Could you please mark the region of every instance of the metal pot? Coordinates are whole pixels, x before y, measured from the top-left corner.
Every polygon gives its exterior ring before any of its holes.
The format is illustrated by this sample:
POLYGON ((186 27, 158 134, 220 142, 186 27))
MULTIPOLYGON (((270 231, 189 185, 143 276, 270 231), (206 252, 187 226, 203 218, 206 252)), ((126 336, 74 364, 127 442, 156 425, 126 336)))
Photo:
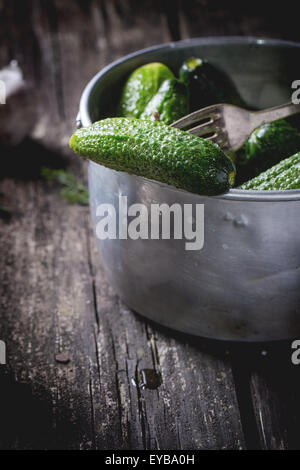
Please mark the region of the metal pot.
MULTIPOLYGON (((119 195, 127 195, 129 204, 140 202, 148 207, 153 203, 205 204, 205 243, 201 251, 185 251, 185 240, 98 240, 101 257, 109 279, 119 295, 130 307, 148 318, 171 328, 196 335, 220 339, 254 341, 281 339, 297 336, 300 332, 300 216, 300 190, 265 192, 232 190, 227 194, 215 197, 203 197, 146 179, 111 170, 91 162, 89 166, 89 189, 93 225, 97 224, 96 207, 102 203, 111 203, 118 209, 119 195)), ((262 108, 287 102, 290 98, 292 81, 300 78, 300 45, 283 41, 233 37, 218 37, 187 40, 151 48, 131 54, 113 63, 97 74, 86 87, 81 98, 79 118, 83 126, 112 114, 124 80, 133 69, 147 62, 160 61, 177 71, 182 61, 191 56, 200 56, 208 59, 225 69, 234 81, 241 95, 249 105, 262 108)))

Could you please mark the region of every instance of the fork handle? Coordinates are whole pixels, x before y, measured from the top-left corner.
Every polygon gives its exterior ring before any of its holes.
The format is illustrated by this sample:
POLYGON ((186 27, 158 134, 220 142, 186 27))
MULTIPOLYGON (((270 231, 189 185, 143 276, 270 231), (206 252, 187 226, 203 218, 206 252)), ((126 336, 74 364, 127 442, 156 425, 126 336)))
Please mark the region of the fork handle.
POLYGON ((265 110, 253 112, 251 114, 251 124, 252 130, 256 129, 260 126, 267 123, 275 121, 282 118, 288 117, 295 114, 300 113, 300 104, 287 103, 287 104, 282 105, 265 110))

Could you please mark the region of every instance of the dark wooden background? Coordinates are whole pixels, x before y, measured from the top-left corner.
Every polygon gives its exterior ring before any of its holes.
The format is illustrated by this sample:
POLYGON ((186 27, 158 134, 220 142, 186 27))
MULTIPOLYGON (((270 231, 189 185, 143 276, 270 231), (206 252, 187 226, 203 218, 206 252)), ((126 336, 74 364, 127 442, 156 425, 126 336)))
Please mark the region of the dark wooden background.
POLYGON ((85 167, 67 148, 68 139, 73 129, 81 91, 92 75, 112 60, 140 48, 182 38, 212 35, 251 35, 300 40, 299 25, 293 2, 275 3, 253 0, 248 3, 197 0, 167 1, 110 0, 0 0, 0 66, 4 66, 12 59, 17 59, 27 78, 33 85, 39 121, 32 134, 16 150, 1 149, 1 192, 11 215, 2 215, 0 222, 1 254, 0 261, 1 295, 0 338, 7 343, 7 365, 0 366, 0 449, 300 449, 300 438, 298 430, 299 417, 300 368, 291 365, 291 342, 262 345, 229 344, 185 336, 146 322, 121 302, 106 280, 98 256, 87 207, 69 205, 58 197, 58 186, 45 183, 39 176, 41 166, 69 167, 85 180, 85 167), (155 390, 135 388, 131 382, 142 368, 155 369, 162 375, 162 384, 155 390), (66 365, 56 360, 59 353, 67 353, 70 360, 66 365))

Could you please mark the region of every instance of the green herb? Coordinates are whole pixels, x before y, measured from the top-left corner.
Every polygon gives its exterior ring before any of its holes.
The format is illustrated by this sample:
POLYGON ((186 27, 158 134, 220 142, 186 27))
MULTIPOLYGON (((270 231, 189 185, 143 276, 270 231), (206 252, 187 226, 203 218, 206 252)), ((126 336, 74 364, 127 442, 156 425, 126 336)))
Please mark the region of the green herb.
POLYGON ((61 184, 63 187, 60 193, 61 198, 68 202, 70 204, 75 204, 88 205, 89 199, 88 189, 82 184, 78 180, 73 173, 67 171, 61 170, 56 170, 48 168, 42 168, 41 175, 48 181, 55 181, 61 184))

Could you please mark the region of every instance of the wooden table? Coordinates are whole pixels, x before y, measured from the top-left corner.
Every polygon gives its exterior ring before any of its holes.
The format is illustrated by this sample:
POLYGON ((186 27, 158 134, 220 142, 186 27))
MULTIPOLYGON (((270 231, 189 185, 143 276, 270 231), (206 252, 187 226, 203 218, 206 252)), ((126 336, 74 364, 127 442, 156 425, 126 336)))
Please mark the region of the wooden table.
POLYGON ((68 149, 68 139, 72 131, 82 88, 94 73, 113 60, 133 50, 179 38, 224 34, 261 35, 299 40, 299 29, 296 17, 274 5, 272 11, 264 10, 257 0, 238 11, 229 0, 226 9, 220 1, 146 1, 46 0, 32 1, 0 0, 0 66, 16 58, 35 88, 39 121, 32 134, 17 150, 1 150, 1 191, 12 214, 0 220, 1 253, 0 264, 1 292, 0 337, 7 345, 7 365, 0 365, 0 449, 273 449, 300 448, 298 425, 300 414, 300 368, 291 364, 291 342, 262 345, 229 344, 190 337, 150 324, 123 304, 108 283, 99 260, 87 207, 68 204, 60 199, 58 186, 49 184, 39 177, 41 166, 68 166, 85 180, 86 168, 68 149), (162 376, 162 384, 154 390, 135 387, 132 382, 142 368, 156 369, 162 376), (68 354, 69 363, 57 354, 68 354))

